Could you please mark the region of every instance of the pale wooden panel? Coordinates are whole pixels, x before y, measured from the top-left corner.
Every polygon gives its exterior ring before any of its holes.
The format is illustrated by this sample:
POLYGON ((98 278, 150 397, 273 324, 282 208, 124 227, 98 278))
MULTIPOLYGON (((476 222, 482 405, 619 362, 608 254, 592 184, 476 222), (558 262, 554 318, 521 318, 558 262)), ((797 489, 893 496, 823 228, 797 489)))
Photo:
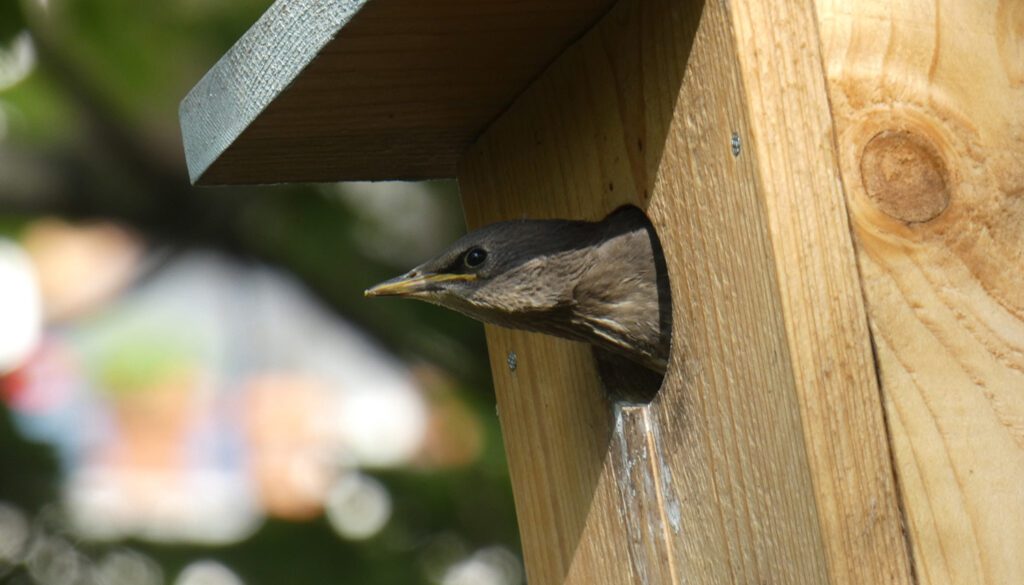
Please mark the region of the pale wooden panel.
POLYGON ((661 396, 647 410, 611 412, 601 394, 587 350, 577 344, 488 327, 487 334, 531 583, 662 583, 908 583, 910 579, 864 313, 830 137, 831 127, 810 2, 787 3, 782 14, 766 9, 772 1, 698 5, 668 0, 622 0, 597 27, 561 56, 466 153, 458 171, 470 225, 516 217, 598 217, 627 201, 646 208, 662 236, 674 293, 674 354, 661 396), (734 129, 741 139, 741 155, 733 157, 730 144, 734 129), (511 372, 505 362, 508 351, 517 351, 519 367, 511 372))
POLYGON ((494 0, 278 0, 183 100, 180 114, 191 180, 205 184, 453 177, 459 153, 553 58, 608 9, 612 0, 494 0))
POLYGON ((881 374, 886 409, 917 574, 921 584, 1024 584, 1024 271, 1024 3, 1018 0, 858 1, 817 0, 818 14, 843 178, 881 374))
POLYGON ((750 111, 750 136, 740 136, 755 148, 776 262, 786 329, 815 485, 818 508, 827 548, 830 577, 833 583, 910 583, 910 562, 902 532, 900 510, 863 301, 836 158, 826 84, 817 39, 813 0, 736 1, 734 11, 738 56, 750 111))

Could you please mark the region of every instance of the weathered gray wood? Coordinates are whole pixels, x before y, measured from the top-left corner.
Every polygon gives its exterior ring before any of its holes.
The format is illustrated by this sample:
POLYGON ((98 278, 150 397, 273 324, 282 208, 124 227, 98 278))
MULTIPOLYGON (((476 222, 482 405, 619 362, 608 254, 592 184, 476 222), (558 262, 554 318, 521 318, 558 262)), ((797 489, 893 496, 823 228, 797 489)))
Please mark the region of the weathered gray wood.
POLYGON ((235 45, 202 79, 183 100, 180 109, 183 139, 190 178, 196 182, 237 138, 300 73, 338 32, 369 0, 352 0, 333 2, 318 0, 287 0, 273 4, 235 45))
POLYGON ((201 184, 221 184, 455 177, 455 164, 465 147, 567 46, 595 22, 613 3, 609 0, 491 0, 278 0, 182 101, 180 115, 190 179, 201 184))

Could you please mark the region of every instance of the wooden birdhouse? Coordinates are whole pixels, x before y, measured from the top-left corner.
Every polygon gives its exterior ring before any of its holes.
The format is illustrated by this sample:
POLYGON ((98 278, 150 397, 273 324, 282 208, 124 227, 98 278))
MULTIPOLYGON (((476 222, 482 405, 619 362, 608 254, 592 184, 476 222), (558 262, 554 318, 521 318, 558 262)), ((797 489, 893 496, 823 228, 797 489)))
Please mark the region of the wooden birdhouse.
POLYGON ((1011 1, 763 0, 278 0, 183 101, 181 115, 190 175, 199 184, 457 177, 469 226, 525 216, 597 219, 624 203, 645 209, 661 237, 673 293, 673 354, 661 390, 649 404, 624 404, 608 398, 586 345, 488 326, 487 336, 530 584, 704 583, 709 584, 1024 584, 1024 3, 1011 1))

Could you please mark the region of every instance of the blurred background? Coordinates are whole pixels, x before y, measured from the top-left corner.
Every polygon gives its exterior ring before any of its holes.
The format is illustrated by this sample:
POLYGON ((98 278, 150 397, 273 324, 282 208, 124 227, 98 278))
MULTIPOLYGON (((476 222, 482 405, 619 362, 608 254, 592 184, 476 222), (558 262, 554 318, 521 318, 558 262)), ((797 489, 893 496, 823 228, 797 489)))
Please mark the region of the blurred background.
POLYGON ((177 113, 178 101, 267 7, 271 0, 0 0, 0 583, 57 585, 424 584, 449 585, 518 585, 523 579, 514 515, 481 329, 476 323, 422 303, 363 299, 362 289, 424 260, 464 231, 454 183, 289 185, 272 187, 193 189, 186 178, 177 113))

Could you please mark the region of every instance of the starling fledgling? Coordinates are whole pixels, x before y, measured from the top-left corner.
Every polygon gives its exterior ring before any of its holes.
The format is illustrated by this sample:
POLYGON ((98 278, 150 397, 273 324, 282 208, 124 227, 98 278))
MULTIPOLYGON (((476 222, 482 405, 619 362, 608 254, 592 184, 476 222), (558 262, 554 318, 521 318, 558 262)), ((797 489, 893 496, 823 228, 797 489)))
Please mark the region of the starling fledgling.
POLYGON ((487 323, 548 334, 589 343, 624 356, 657 372, 666 371, 671 323, 670 294, 659 244, 647 217, 636 207, 621 207, 599 222, 556 220, 521 220, 495 223, 465 235, 438 256, 400 276, 367 289, 366 296, 392 295, 419 299, 445 307, 487 323))

